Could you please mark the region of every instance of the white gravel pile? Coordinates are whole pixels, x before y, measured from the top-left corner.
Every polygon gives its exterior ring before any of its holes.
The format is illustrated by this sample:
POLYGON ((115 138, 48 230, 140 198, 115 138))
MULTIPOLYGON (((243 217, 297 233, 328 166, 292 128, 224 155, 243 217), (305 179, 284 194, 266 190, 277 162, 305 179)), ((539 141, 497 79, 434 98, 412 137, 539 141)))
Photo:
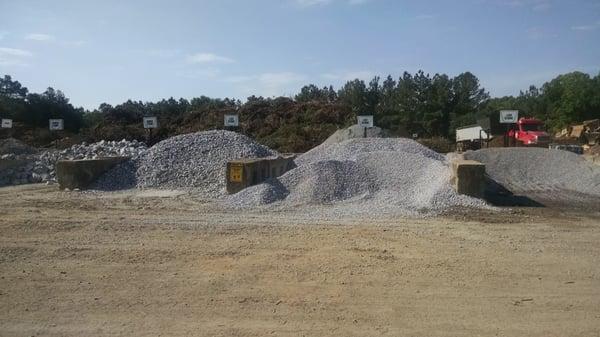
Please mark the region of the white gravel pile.
POLYGON ((339 214, 394 214, 406 216, 419 216, 436 214, 451 207, 463 206, 472 207, 486 207, 485 203, 481 200, 459 195, 452 188, 450 184, 451 170, 445 157, 409 139, 386 138, 388 139, 352 139, 336 144, 320 146, 301 156, 296 161, 298 167, 277 178, 266 183, 248 188, 232 196, 227 200, 232 207, 247 207, 265 205, 272 207, 297 207, 301 205, 316 206, 327 206, 325 213, 332 215, 339 214))
MULTIPOLYGON (((486 173, 494 180, 515 193, 542 192, 553 192, 545 194, 551 199, 562 199, 562 192, 569 192, 600 196, 600 168, 587 161, 581 156, 568 151, 537 148, 491 148, 465 153, 464 158, 480 161, 486 165, 486 173)), ((569 193, 565 193, 564 197, 568 198, 569 193)))
POLYGON ((51 182, 56 182, 55 169, 55 163, 59 160, 94 159, 105 157, 120 156, 124 156, 136 159, 145 154, 147 149, 145 144, 137 141, 128 141, 124 139, 120 141, 102 141, 90 144, 84 143, 75 145, 65 150, 48 150, 32 154, 14 154, 14 153, 2 155, 2 159, 18 160, 23 161, 23 164, 0 171, 0 186, 24 184, 28 183, 51 182))
POLYGON ((143 188, 147 187, 177 189, 192 189, 200 195, 207 197, 215 197, 222 196, 225 192, 225 175, 226 163, 231 160, 246 158, 258 158, 275 156, 279 154, 243 135, 230 131, 214 130, 177 136, 165 140, 151 147, 146 155, 140 159, 136 174, 137 178, 137 186, 143 188))
MULTIPOLYGON (((342 142, 346 140, 357 138, 365 138, 365 132, 364 127, 359 126, 355 124, 347 128, 338 130, 323 142, 323 144, 333 144, 342 142)), ((386 138, 390 136, 388 131, 375 126, 376 127, 367 128, 366 138, 386 138)))

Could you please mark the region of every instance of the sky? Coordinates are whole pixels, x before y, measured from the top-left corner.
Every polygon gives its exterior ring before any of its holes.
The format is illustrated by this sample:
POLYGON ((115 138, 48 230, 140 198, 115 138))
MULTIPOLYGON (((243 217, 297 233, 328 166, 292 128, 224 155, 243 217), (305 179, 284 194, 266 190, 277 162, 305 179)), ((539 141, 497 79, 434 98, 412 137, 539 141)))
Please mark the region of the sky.
POLYGON ((243 102, 247 96, 292 96, 305 84, 341 86, 345 81, 357 78, 369 81, 374 75, 399 77, 404 71, 413 73, 421 69, 430 74, 443 73, 454 76, 466 71, 473 72, 492 96, 516 95, 531 85, 540 85, 562 73, 578 70, 595 75, 600 72, 600 0, 198 0, 194 1, 112 0, 0 0, 0 75, 8 74, 34 92, 42 92, 48 87, 62 90, 74 105, 94 109, 104 102, 115 105, 128 100, 154 101, 171 97, 191 98, 200 96, 240 98, 243 102))

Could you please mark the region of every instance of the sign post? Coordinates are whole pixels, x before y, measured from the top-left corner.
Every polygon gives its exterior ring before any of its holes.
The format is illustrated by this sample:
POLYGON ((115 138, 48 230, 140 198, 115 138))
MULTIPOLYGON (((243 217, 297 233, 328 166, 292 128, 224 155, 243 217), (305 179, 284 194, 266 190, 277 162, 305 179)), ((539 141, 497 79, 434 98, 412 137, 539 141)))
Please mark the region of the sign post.
POLYGON ((149 116, 151 117, 143 117, 143 127, 148 131, 147 142, 146 140, 148 146, 150 146, 149 142, 150 142, 152 135, 152 129, 154 129, 158 127, 158 122, 157 117, 149 116))
POLYGON ((504 146, 507 147, 509 146, 509 142, 508 135, 511 125, 517 123, 519 114, 519 110, 501 110, 499 116, 500 116, 500 120, 499 122, 506 125, 506 129, 504 137, 504 146))
POLYGON ((2 119, 1 122, 1 128, 5 128, 10 129, 13 127, 13 123, 12 119, 2 119))
POLYGON ((235 114, 226 114, 224 117, 224 125, 226 129, 234 129, 239 127, 239 115, 235 114))
POLYGON ((62 119, 49 119, 49 130, 52 131, 60 131, 64 130, 64 120, 62 119))
POLYGON ((364 128, 364 133, 363 137, 366 138, 367 136, 367 128, 371 128, 374 126, 373 117, 372 115, 362 115, 364 116, 359 116, 357 117, 359 126, 364 128))
POLYGON ((0 129, 7 129, 7 135, 10 137, 12 137, 12 130, 13 124, 12 119, 1 119, 0 129))

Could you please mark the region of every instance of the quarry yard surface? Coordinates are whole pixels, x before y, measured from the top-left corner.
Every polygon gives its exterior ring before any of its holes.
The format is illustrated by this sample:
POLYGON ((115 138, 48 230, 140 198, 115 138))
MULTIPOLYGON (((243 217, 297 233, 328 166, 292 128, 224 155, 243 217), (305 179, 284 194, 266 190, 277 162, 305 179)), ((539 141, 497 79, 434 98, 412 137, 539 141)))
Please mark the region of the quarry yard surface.
POLYGON ((62 192, 55 186, 36 184, 0 188, 0 336, 436 336, 600 336, 600 209, 516 208, 499 211, 456 209, 439 216, 421 219, 353 217, 319 220, 310 216, 310 207, 278 211, 253 210, 233 212, 176 191, 134 190, 96 193, 62 192))

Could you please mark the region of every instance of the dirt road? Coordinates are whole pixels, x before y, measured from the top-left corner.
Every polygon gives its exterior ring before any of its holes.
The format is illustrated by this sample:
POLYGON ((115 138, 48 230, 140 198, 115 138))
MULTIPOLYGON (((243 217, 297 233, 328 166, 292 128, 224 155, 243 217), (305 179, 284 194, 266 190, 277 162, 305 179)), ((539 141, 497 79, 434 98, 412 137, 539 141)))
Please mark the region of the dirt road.
POLYGON ((55 187, 32 185, 19 187, 0 188, 0 336, 424 336, 600 336, 600 216, 543 209, 522 209, 500 213, 460 212, 432 219, 344 219, 324 221, 307 220, 302 213, 259 213, 237 214, 220 210, 177 193, 153 193, 86 194, 57 192, 55 187))

